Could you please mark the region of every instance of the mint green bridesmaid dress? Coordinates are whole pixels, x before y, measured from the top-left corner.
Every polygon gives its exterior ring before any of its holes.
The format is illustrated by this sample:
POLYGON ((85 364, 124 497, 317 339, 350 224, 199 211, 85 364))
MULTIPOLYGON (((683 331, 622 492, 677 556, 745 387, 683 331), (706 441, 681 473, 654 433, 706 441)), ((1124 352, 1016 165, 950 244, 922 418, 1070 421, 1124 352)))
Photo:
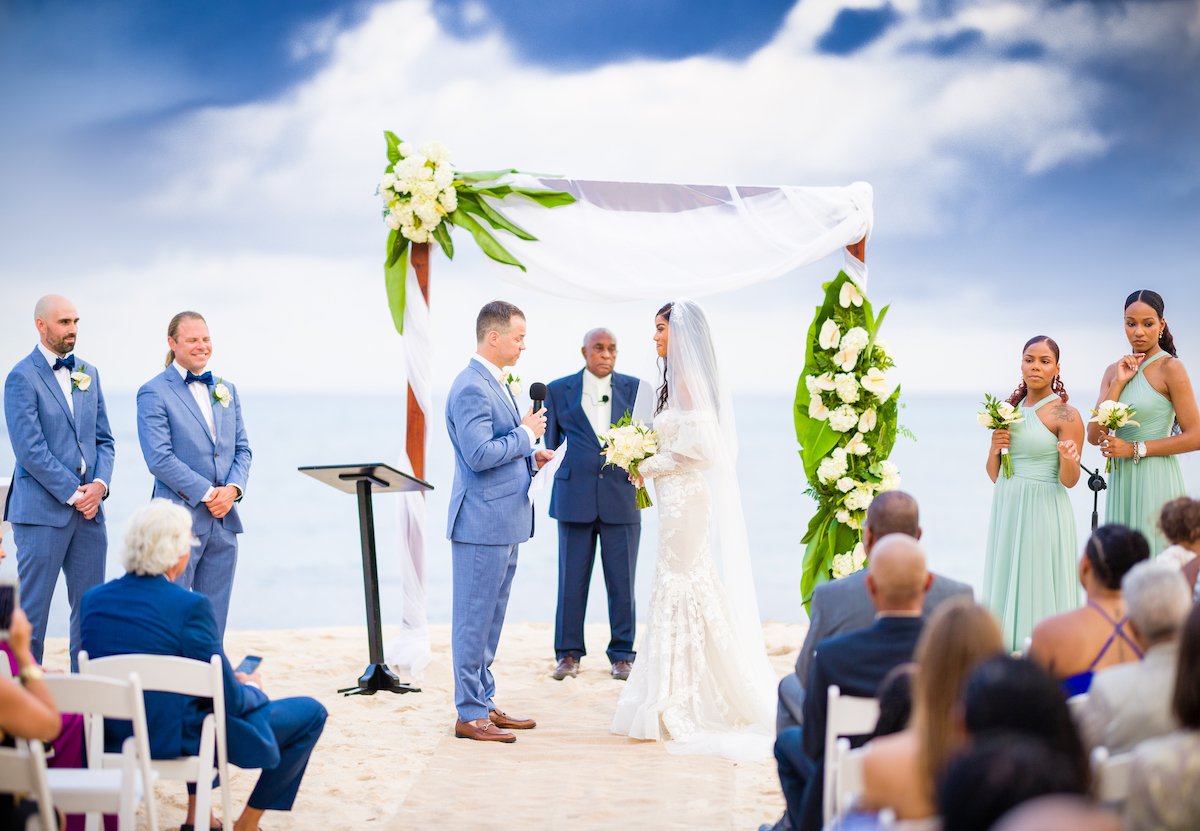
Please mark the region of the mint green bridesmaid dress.
POLYGON ((1077 608, 1081 601, 1077 573, 1076 523, 1066 489, 1059 481, 1058 439, 1035 414, 1045 405, 1060 399, 1051 394, 1032 407, 1019 406, 1025 420, 1010 427, 1010 452, 1014 474, 1006 479, 1001 472, 995 484, 988 535, 982 600, 1000 622, 1006 649, 1019 651, 1037 623, 1046 617, 1077 608))
MULTIPOLYGON (((1106 499, 1105 522, 1122 524, 1140 530, 1150 543, 1151 557, 1156 557, 1169 543, 1159 532, 1157 526, 1160 510, 1166 502, 1187 494, 1179 462, 1175 456, 1154 456, 1141 459, 1135 466, 1132 458, 1113 459, 1106 499)), ((1114 431, 1117 437, 1129 442, 1148 441, 1169 437, 1175 418, 1173 403, 1151 386, 1144 376, 1144 368, 1168 353, 1161 351, 1142 362, 1133 378, 1126 384, 1119 398, 1120 402, 1130 405, 1137 411, 1133 418, 1140 426, 1127 425, 1114 431)))

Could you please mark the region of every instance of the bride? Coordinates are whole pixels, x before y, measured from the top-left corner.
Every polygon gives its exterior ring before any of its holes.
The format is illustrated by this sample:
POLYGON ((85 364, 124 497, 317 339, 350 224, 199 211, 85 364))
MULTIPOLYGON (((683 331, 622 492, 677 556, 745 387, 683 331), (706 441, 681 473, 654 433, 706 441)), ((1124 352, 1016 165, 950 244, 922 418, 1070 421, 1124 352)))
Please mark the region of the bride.
POLYGON ((653 479, 659 519, 658 554, 642 648, 617 704, 611 731, 634 738, 668 741, 669 752, 718 754, 737 759, 769 758, 773 742, 774 694, 777 678, 767 659, 752 577, 745 526, 735 472, 736 434, 731 402, 719 376, 708 321, 702 308, 692 300, 680 299, 664 306, 656 315, 654 339, 659 357, 665 360, 661 386, 655 393, 644 383, 633 413, 645 420, 653 409, 653 424, 659 438, 658 452, 639 465, 640 477, 630 477, 640 487, 642 478, 653 479), (710 525, 715 506, 722 568, 719 576, 710 548, 710 525))

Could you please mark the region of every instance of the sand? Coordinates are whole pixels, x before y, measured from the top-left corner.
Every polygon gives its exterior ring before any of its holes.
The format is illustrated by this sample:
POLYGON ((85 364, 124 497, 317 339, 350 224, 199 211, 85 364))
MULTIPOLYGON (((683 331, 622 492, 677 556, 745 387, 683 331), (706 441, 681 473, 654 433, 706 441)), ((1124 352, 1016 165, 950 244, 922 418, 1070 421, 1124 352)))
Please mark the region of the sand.
MULTIPOLYGON (((636 741, 611 734, 607 728, 622 684, 610 678, 603 650, 608 634, 606 625, 588 625, 587 640, 595 655, 584 658, 579 678, 553 681, 553 626, 547 622, 506 625, 493 669, 497 679, 497 705, 515 715, 538 719, 537 729, 519 732, 515 745, 483 744, 455 738, 449 626, 431 626, 433 659, 416 694, 342 697, 335 690, 353 684, 366 664, 366 630, 352 627, 319 629, 228 632, 227 653, 236 664, 244 654, 261 654, 264 688, 271 697, 315 696, 330 711, 326 729, 313 755, 292 813, 269 812, 260 825, 266 831, 289 829, 434 828, 608 828, 623 824, 636 828, 751 829, 776 820, 784 809, 774 762, 734 762, 714 757, 669 755, 661 743, 636 741)), ((763 629, 773 664, 781 677, 792 670, 806 627, 768 621, 763 629)), ((177 829, 185 811, 183 786, 169 782, 157 787, 161 828, 177 829)), ((241 811, 258 773, 234 769, 232 781, 235 814, 241 811)), ((48 669, 67 668, 66 639, 48 639, 45 663, 48 669)), ((397 633, 385 626, 385 639, 397 633)))

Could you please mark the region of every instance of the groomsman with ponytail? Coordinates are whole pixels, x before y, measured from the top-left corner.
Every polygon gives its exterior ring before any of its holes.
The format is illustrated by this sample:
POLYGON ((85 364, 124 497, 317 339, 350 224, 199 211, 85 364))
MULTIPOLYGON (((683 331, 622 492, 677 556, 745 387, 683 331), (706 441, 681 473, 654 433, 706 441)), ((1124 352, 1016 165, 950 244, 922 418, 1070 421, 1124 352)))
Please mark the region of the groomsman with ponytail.
POLYGON ((243 529, 236 505, 244 496, 251 462, 251 454, 236 388, 206 369, 213 348, 205 319, 196 312, 184 311, 171 318, 167 334, 168 351, 165 370, 140 388, 137 397, 137 417, 139 440, 148 468, 155 478, 153 497, 164 497, 191 510, 193 532, 199 543, 194 547, 186 569, 174 582, 209 597, 218 623, 218 636, 223 640, 237 559, 238 538, 243 529))

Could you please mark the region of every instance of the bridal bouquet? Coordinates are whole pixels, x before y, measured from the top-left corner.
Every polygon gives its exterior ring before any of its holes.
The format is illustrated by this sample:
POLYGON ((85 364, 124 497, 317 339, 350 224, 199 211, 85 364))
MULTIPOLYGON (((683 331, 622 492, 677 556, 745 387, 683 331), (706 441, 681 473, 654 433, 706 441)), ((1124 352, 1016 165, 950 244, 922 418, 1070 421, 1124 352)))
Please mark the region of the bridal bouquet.
POLYGON ((802 566, 802 593, 807 605, 816 585, 861 570, 867 563, 861 540, 866 512, 877 494, 900 487, 899 469, 888 459, 898 433, 912 435, 898 424, 899 389, 887 380, 886 373, 894 365, 887 347, 878 335, 888 307, 874 311, 864 289, 844 272, 824 286, 825 296, 809 328, 804 373, 798 382, 793 415, 809 494, 818 503, 801 543, 806 546, 802 566))
MULTIPOLYGON (((629 472, 637 476, 639 463, 657 452, 657 433, 626 413, 622 419, 598 436, 603 446, 602 454, 606 457, 606 464, 613 465, 629 472)), ((636 497, 636 505, 639 510, 653 505, 645 486, 637 488, 636 497)))
MULTIPOLYGON (((1138 422, 1131 420, 1137 411, 1128 404, 1109 399, 1100 403, 1093 412, 1093 418, 1089 420, 1111 431, 1127 425, 1141 426, 1138 422)), ((1108 458, 1106 462, 1106 472, 1111 472, 1112 459, 1108 458)))
MULTIPOLYGON (((991 430, 1002 429, 1008 429, 1013 424, 1022 422, 1024 418, 1014 406, 1006 401, 1002 401, 990 395, 985 395, 984 409, 976 415, 978 422, 984 427, 991 430)), ((1002 472, 1005 478, 1012 478, 1013 470, 1008 448, 1001 448, 1001 462, 1002 472)))

